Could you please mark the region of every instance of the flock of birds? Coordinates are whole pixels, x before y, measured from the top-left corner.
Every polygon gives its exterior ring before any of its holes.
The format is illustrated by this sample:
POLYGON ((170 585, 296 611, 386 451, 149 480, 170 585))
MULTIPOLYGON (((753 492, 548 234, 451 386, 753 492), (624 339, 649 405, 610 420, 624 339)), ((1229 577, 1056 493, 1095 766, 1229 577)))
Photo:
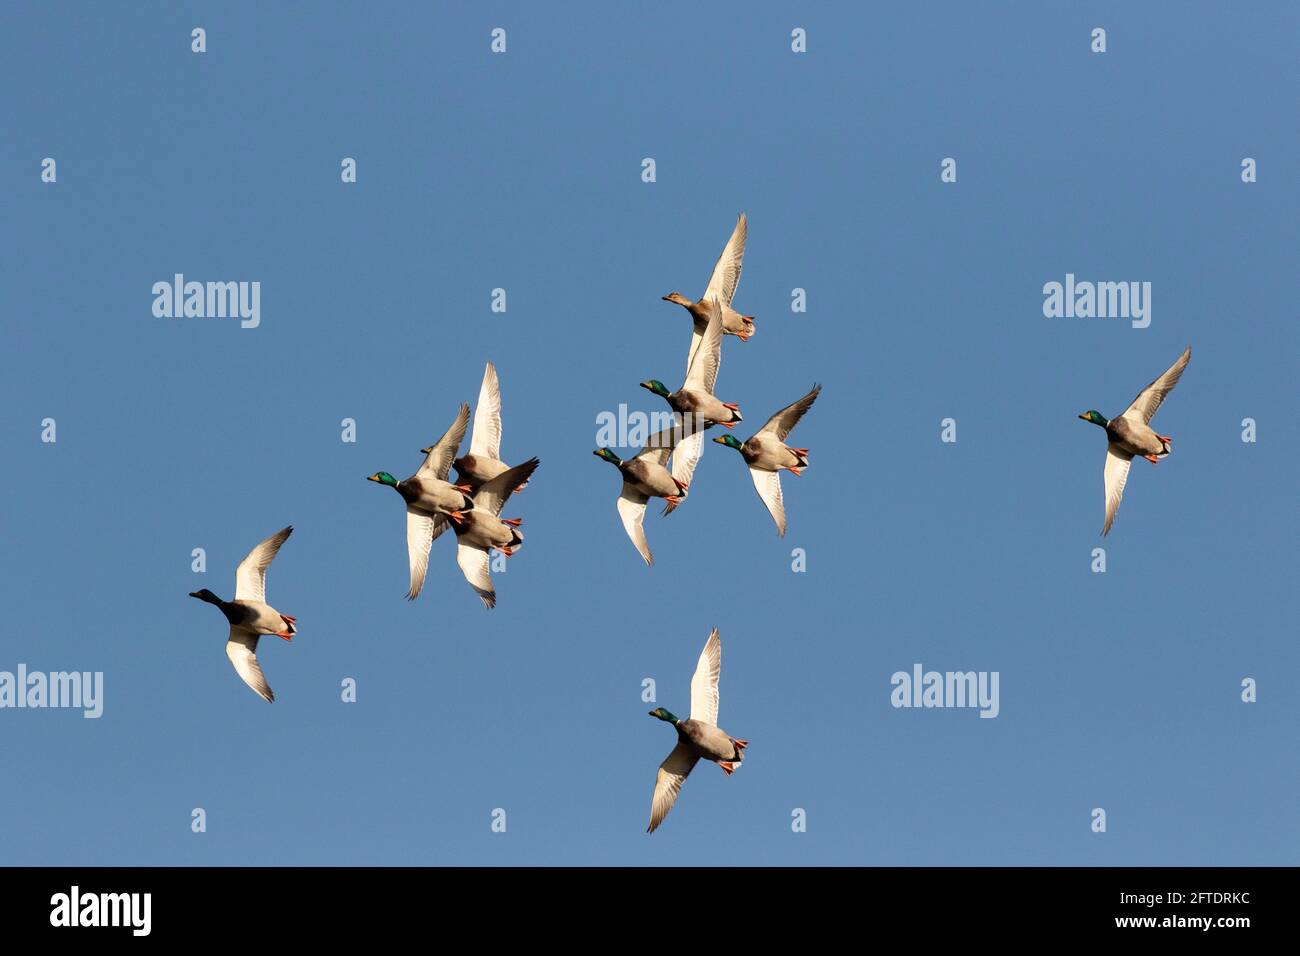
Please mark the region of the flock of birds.
POLYGON ((407 600, 414 600, 423 588, 432 543, 451 525, 457 538, 457 565, 486 608, 495 607, 496 595, 490 572, 490 549, 511 558, 523 544, 522 519, 499 517, 511 495, 522 490, 540 463, 536 456, 513 468, 499 458, 502 433, 500 388, 496 368, 488 362, 474 413, 469 454, 457 458, 470 418, 469 406, 463 403, 455 420, 435 445, 421 450, 427 456, 417 473, 400 482, 387 472, 378 472, 367 479, 394 488, 405 501, 407 516, 407 542, 410 578, 407 600), (448 481, 451 467, 456 467, 456 483, 448 481))
MULTIPOLYGON (((671 514, 687 495, 702 453, 704 432, 717 424, 730 430, 743 420, 738 403, 724 402, 714 394, 721 363, 723 336, 732 335, 746 342, 755 332, 754 317, 738 313, 731 305, 740 278, 747 237, 747 220, 743 212, 715 266, 703 295, 695 301, 675 291, 662 298, 685 307, 693 322, 684 383, 674 391, 657 378, 642 382, 640 386, 663 398, 673 413, 673 423, 648 439, 644 447, 631 459, 622 460, 608 447, 592 452, 618 468, 624 481, 616 505, 626 533, 648 566, 654 563, 644 527, 644 516, 650 497, 665 499, 664 515, 671 514)), ((773 414, 758 432, 742 442, 729 433, 712 440, 739 451, 747 466, 757 493, 774 520, 779 536, 784 536, 787 525, 780 479, 782 469, 799 476, 808 463, 808 449, 786 446, 785 439, 815 401, 822 387, 815 384, 808 394, 773 414)))
MULTIPOLYGON (((673 392, 656 378, 640 384, 668 403, 673 423, 652 437, 635 457, 623 461, 609 448, 593 452, 618 468, 624 481, 616 506, 626 532, 647 565, 654 563, 643 526, 649 498, 664 498, 666 516, 685 500, 703 449, 703 433, 717 424, 730 430, 713 440, 741 453, 757 491, 783 537, 787 528, 779 472, 799 474, 808 464, 808 449, 785 445, 786 437, 818 398, 820 385, 770 417, 761 429, 742 443, 729 432, 742 420, 738 404, 723 402, 714 395, 724 334, 746 341, 754 334, 754 319, 730 307, 741 274, 748 224, 742 212, 702 297, 693 301, 675 292, 662 298, 684 306, 694 319, 685 382, 673 392)), ((507 500, 525 487, 540 463, 536 456, 512 468, 501 459, 501 388, 494 366, 488 362, 474 413, 469 453, 457 457, 472 415, 463 402, 453 423, 437 443, 421 450, 426 458, 413 476, 400 481, 384 470, 367 479, 393 488, 405 502, 410 579, 407 598, 413 601, 423 589, 432 544, 450 525, 457 539, 456 563, 486 608, 495 607, 496 596, 490 572, 490 550, 511 557, 522 545, 521 519, 500 517, 507 500)), ((717 726, 722 641, 715 627, 700 656, 690 686, 690 718, 682 720, 660 706, 649 714, 674 726, 679 741, 658 769, 648 831, 655 831, 674 804, 685 779, 700 759, 712 760, 729 776, 742 761, 747 741, 732 737, 717 726)), ((293 529, 289 525, 257 544, 237 567, 234 599, 227 602, 206 588, 189 595, 219 608, 231 626, 225 652, 239 677, 267 702, 275 700, 256 655, 259 638, 270 635, 292 640, 297 620, 266 603, 266 571, 293 529)), ((1093 409, 1078 416, 1107 431, 1104 536, 1111 530, 1133 457, 1140 455, 1154 464, 1170 454, 1172 438, 1153 431, 1150 421, 1179 380, 1191 357, 1190 346, 1117 417, 1109 420, 1093 409)))
MULTIPOLYGON (((500 517, 509 496, 523 489, 540 463, 536 456, 513 468, 499 458, 502 432, 499 380, 494 366, 488 362, 481 387, 468 454, 457 457, 470 421, 470 407, 463 402, 453 423, 435 445, 421 449, 426 458, 413 476, 400 481, 384 470, 368 476, 368 480, 392 487, 405 501, 410 582, 406 598, 414 601, 424 586, 432 544, 450 525, 457 539, 456 563, 486 608, 495 607, 496 595, 490 572, 490 550, 512 557, 522 544, 521 519, 500 517), (448 480, 452 466, 457 470, 455 483, 448 480)), ((235 598, 227 602, 206 588, 189 595, 219 607, 231 627, 225 651, 233 666, 245 683, 268 702, 275 701, 255 653, 260 636, 274 635, 289 641, 296 632, 295 618, 278 611, 265 602, 266 569, 294 529, 290 525, 259 543, 237 567, 235 598)))

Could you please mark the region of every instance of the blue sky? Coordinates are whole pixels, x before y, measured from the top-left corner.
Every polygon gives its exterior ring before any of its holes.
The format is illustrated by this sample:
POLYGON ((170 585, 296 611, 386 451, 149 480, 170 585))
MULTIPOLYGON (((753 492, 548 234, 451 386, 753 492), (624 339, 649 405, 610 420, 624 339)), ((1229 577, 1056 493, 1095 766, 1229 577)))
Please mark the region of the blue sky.
POLYGON ((1297 857, 1295 242, 1294 6, 1008 4, 983 12, 963 5, 590 5, 586 14, 539 5, 138 4, 104 7, 55 3, 14 7, 0 36, 3 206, 3 535, 9 555, 0 669, 104 671, 105 714, 0 709, 9 829, 0 864, 1293 864, 1297 857), (708 444, 687 505, 669 519, 646 517, 657 566, 644 567, 616 519, 617 475, 591 455, 600 411, 662 407, 638 381, 680 382, 690 322, 663 293, 699 294, 740 210, 751 223, 737 308, 758 318, 752 341, 726 340, 718 393, 743 405, 747 430, 820 380, 826 389, 793 437, 813 450, 807 473, 784 479, 790 534, 779 540, 736 454, 708 444), (531 486, 506 509, 525 518, 526 545, 497 580, 498 608, 487 613, 457 571, 451 541, 435 542, 425 594, 409 605, 401 502, 364 476, 411 473, 463 401, 474 402, 486 359, 502 376, 505 457, 543 460, 531 486), (656 678, 659 704, 685 714, 692 668, 711 626, 723 633, 720 725, 752 743, 737 775, 700 766, 660 832, 644 835, 656 767, 674 740, 641 699, 641 679, 656 678), (256 542, 289 522, 297 527, 269 573, 269 601, 298 618, 299 638, 262 645, 275 705, 256 699, 226 664, 221 616, 185 595, 200 586, 231 596, 234 566, 256 542), (1114 531, 1101 541, 1103 435, 1074 416, 1091 407, 1114 416, 1190 342, 1194 358, 1155 422, 1176 444, 1159 467, 1136 460, 1114 531), (890 707, 891 673, 925 668, 1000 672, 1000 715, 890 707), (180 271, 190 279, 260 281, 262 323, 153 317, 151 285, 180 271), (1043 283, 1079 279, 1152 282, 1152 323, 1043 317, 1043 283), (507 29, 507 53, 489 53, 490 29, 507 29), (1090 572, 1092 548, 1105 544, 1108 573, 1090 572), (192 27, 206 28, 208 52, 189 52, 192 27), (942 158, 958 160, 958 182, 939 182, 942 158), (1258 680, 1258 703, 1240 702, 1242 678, 1258 680), (1242 157, 1258 161, 1258 183, 1241 183, 1242 157), (58 183, 40 182, 42 158, 57 159, 58 183), (790 52, 792 28, 806 28, 808 53, 790 52), (956 444, 939 442, 943 418, 958 420, 956 444), (1107 833, 1090 832, 1092 807, 1106 808, 1107 833), (340 183, 340 159, 351 156, 359 182, 340 183), (1107 29, 1107 53, 1088 50, 1095 26, 1107 29), (341 419, 357 420, 357 443, 340 442, 341 419), (206 548, 208 573, 191 572, 192 548, 206 548), (791 312, 791 289, 807 289, 807 313, 791 312), (495 287, 507 289, 507 313, 488 310, 495 287), (207 833, 190 832, 192 808, 207 811, 207 833), (340 702, 343 678, 357 680, 358 702, 340 702), (640 181, 642 158, 656 159, 657 183, 640 181), (1258 442, 1240 441, 1244 417, 1257 420, 1258 442), (791 832, 792 809, 807 810, 807 833, 791 832), (40 442, 44 418, 57 420, 57 443, 40 442), (807 572, 791 573, 791 549, 805 549, 807 572))

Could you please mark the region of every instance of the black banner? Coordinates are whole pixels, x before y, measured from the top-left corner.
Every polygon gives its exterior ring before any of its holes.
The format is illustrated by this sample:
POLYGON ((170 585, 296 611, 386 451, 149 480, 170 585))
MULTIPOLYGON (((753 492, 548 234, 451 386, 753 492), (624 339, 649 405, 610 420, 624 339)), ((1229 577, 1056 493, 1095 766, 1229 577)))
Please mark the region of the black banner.
POLYGON ((1297 877, 1294 869, 1199 868, 665 869, 206 868, 34 868, 0 870, 0 915, 7 939, 75 937, 81 943, 134 938, 214 941, 292 938, 297 942, 335 943, 347 937, 374 942, 457 923, 506 932, 563 919, 581 936, 622 923, 621 938, 651 938, 656 922, 747 937, 767 927, 831 928, 849 921, 857 932, 912 926, 928 941, 952 937, 1011 940, 1083 936, 1132 937, 1145 943, 1203 938, 1227 945, 1260 930, 1279 931, 1289 922, 1283 908, 1297 877))

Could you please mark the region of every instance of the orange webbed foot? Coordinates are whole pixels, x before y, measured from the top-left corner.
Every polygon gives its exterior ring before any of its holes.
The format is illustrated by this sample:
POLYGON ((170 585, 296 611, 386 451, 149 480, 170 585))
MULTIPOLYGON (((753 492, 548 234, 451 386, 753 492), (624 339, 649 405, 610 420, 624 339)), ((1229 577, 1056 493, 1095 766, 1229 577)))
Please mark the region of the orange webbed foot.
POLYGON ((730 776, 735 770, 735 764, 730 761, 718 761, 718 765, 722 768, 726 775, 730 776))

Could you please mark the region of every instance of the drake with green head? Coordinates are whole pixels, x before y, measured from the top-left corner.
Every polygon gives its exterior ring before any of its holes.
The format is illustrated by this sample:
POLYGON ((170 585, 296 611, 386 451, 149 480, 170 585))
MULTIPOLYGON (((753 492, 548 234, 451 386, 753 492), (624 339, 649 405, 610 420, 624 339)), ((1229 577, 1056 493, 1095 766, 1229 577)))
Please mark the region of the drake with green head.
POLYGON ((805 396, 774 414, 757 433, 742 443, 730 434, 717 437, 713 441, 739 451, 747 464, 754 487, 774 520, 780 537, 785 535, 786 521, 779 471, 787 470, 798 476, 808 464, 809 448, 793 448, 785 444, 784 440, 816 400, 822 387, 816 383, 805 396))
POLYGON ((661 706, 648 714, 672 725, 677 733, 679 741, 658 769, 648 832, 653 832, 662 822, 675 803, 684 781, 701 758, 716 762, 729 777, 743 760, 743 752, 749 742, 731 736, 717 726, 721 651, 719 631, 715 628, 711 633, 699 658, 691 682, 691 716, 683 721, 661 706))
POLYGON ((689 486, 703 450, 703 430, 720 423, 729 429, 742 420, 738 404, 722 402, 713 394, 720 366, 722 333, 720 305, 715 301, 710 301, 711 318, 702 339, 691 357, 685 382, 675 393, 656 378, 639 383, 642 387, 663 398, 677 415, 682 434, 673 457, 672 477, 683 486, 689 486))
POLYGON ((1157 434, 1148 424, 1166 397, 1176 385, 1190 360, 1191 349, 1189 345, 1171 367, 1144 389, 1119 417, 1108 420, 1096 410, 1088 410, 1077 417, 1104 429, 1108 442, 1104 473, 1105 513, 1102 535, 1106 536, 1111 528, 1125 488, 1132 458, 1138 454, 1155 465, 1171 452, 1172 436, 1157 434))
POLYGON ((616 507, 626 532, 647 565, 653 565, 653 558, 643 526, 645 511, 650 497, 660 497, 666 499, 668 511, 676 507, 686 495, 688 484, 675 478, 665 465, 681 435, 681 428, 670 426, 648 440, 643 449, 631 460, 622 460, 612 450, 605 448, 595 450, 593 454, 618 468, 623 478, 623 483, 616 507))
POLYGON ((674 411, 710 423, 722 424, 730 428, 742 419, 737 404, 721 402, 713 393, 721 361, 721 327, 720 308, 716 300, 710 302, 711 318, 701 342, 690 361, 685 381, 676 392, 671 392, 662 381, 653 378, 639 384, 665 400, 674 411))
POLYGON ((408 559, 410 575, 407 598, 414 601, 422 589, 427 571, 429 551, 432 543, 445 530, 448 521, 461 522, 465 513, 474 507, 469 486, 463 483, 453 485, 446 479, 468 425, 470 413, 468 404, 462 403, 452 424, 436 444, 426 449, 426 458, 417 472, 409 478, 399 481, 385 470, 369 475, 367 480, 392 487, 406 502, 408 559))

